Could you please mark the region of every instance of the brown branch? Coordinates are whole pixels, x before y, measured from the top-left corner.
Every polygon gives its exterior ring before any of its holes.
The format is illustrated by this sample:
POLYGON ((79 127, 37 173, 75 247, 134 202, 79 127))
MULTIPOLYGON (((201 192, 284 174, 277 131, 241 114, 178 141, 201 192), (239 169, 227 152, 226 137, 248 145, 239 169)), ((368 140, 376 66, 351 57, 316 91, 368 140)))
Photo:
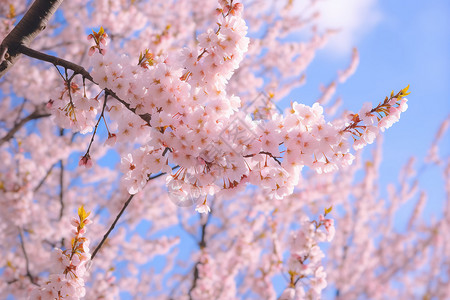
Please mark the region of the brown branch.
POLYGON ((127 207, 130 203, 134 196, 134 194, 132 195, 130 195, 119 213, 116 217, 114 221, 107 232, 106 232, 101 241, 97 246, 93 252, 91 257, 91 261, 93 260, 100 248, 101 248, 111 232, 115 227, 115 226, 123 213, 127 207))
POLYGON ((33 190, 33 193, 35 193, 40 189, 47 179, 51 173, 53 169, 56 165, 56 163, 52 165, 47 171, 45 175, 39 183, 33 190))
POLYGON ((17 48, 21 45, 29 46, 39 33, 45 29, 51 17, 56 11, 63 0, 36 0, 28 10, 19 22, 5 38, 0 45, 0 78, 7 73, 9 69, 13 66, 18 59, 21 53, 17 48))
MULTIPOLYGON (((201 250, 205 248, 206 248, 206 232, 207 226, 211 218, 211 213, 209 213, 207 219, 203 225, 202 223, 201 232, 201 237, 199 243, 198 241, 198 245, 201 250)), ((194 267, 194 276, 193 278, 191 287, 188 293, 189 297, 190 300, 192 300, 192 292, 195 288, 197 286, 197 282, 199 278, 199 270, 198 268, 201 263, 200 261, 197 261, 194 267)), ((201 218, 201 213, 200 216, 201 218)))
MULTIPOLYGON (((155 179, 168 173, 162 172, 157 174, 156 174, 152 176, 149 176, 147 180, 148 181, 155 179)), ((181 166, 177 165, 173 167, 172 166, 172 170, 174 170, 180 167, 181 166)))
POLYGON ((34 278, 31 273, 29 267, 29 259, 25 248, 24 241, 23 233, 21 228, 19 228, 19 235, 21 246, 25 259, 26 272, 26 276, 29 278, 31 283, 37 286, 39 286, 40 285, 36 283, 34 278))
POLYGON ((107 100, 107 98, 108 94, 105 94, 105 96, 103 104, 101 113, 99 117, 95 126, 94 125, 94 130, 87 150, 85 156, 88 155, 94 140, 99 124, 102 118, 104 118, 104 114, 106 106, 107 100))
POLYGON ((4 143, 8 141, 12 138, 13 138, 14 134, 22 128, 29 121, 50 116, 50 114, 45 112, 45 105, 43 104, 44 105, 37 106, 34 111, 29 115, 15 124, 5 136, 0 139, 0 146, 4 143))
MULTIPOLYGON (((27 47, 23 45, 19 45, 18 49, 21 53, 28 56, 39 60, 44 61, 51 63, 56 66, 60 66, 66 69, 72 70, 75 74, 79 74, 93 83, 98 85, 93 79, 89 72, 81 66, 72 62, 60 58, 55 56, 49 55, 44 53, 27 47)), ((137 114, 135 108, 131 108, 130 104, 118 97, 112 90, 105 88, 105 93, 111 96, 117 100, 125 106, 129 110, 140 117, 144 121, 149 124, 151 119, 151 115, 147 113, 145 114, 137 114)))
MULTIPOLYGON (((279 161, 280 160, 278 159, 282 157, 278 157, 274 156, 272 153, 265 151, 260 151, 258 154, 264 154, 270 156, 272 158, 280 165, 283 164, 279 161)), ((249 155, 247 155, 242 156, 246 158, 250 157, 253 157, 257 154, 248 154, 249 155)))
POLYGON ((61 58, 44 53, 30 48, 23 45, 19 45, 17 49, 19 52, 27 56, 43 61, 45 61, 57 66, 61 66, 74 72, 74 74, 79 74, 90 81, 94 82, 92 77, 86 69, 79 65, 61 58))
MULTIPOLYGON (((103 238, 92 253, 91 260, 94 258, 99 250, 103 245, 109 235, 114 228, 121 216, 122 215, 134 196, 136 195, 134 194, 130 195, 119 213, 116 217, 114 221, 111 225, 110 227, 103 237, 103 238)), ((155 179, 167 173, 160 173, 156 175, 147 179, 147 182, 151 180, 155 179)), ((171 169, 175 169, 179 167, 180 166, 175 166, 171 169)))
MULTIPOLYGON (((60 204, 59 221, 62 219, 64 210, 64 164, 62 158, 60 161, 59 159, 60 170, 60 174, 59 179, 60 187, 59 200, 60 204)), ((64 129, 61 128, 60 131, 60 135, 61 137, 64 136, 64 129)))
POLYGON ((64 165, 62 160, 59 161, 60 167, 60 175, 59 179, 60 183, 60 189, 59 198, 60 206, 59 219, 57 220, 61 220, 63 215, 64 209, 64 169, 64 165))

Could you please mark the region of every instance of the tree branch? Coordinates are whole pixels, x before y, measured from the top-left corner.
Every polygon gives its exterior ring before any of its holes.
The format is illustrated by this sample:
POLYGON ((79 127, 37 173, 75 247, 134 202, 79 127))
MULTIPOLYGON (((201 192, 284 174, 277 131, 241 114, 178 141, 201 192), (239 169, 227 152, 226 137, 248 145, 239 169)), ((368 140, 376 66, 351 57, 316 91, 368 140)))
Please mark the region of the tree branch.
POLYGON ((24 243, 24 239, 22 231, 22 228, 19 228, 19 235, 21 246, 25 259, 26 275, 30 280, 31 283, 37 286, 39 286, 40 285, 36 283, 34 278, 31 273, 29 267, 29 260, 25 247, 24 243))
MULTIPOLYGON (((60 170, 60 174, 59 178, 60 188, 59 198, 60 206, 59 221, 62 219, 64 211, 64 164, 62 158, 60 161, 59 159, 60 170)), ((60 135, 61 137, 64 136, 64 129, 61 128, 60 131, 60 135)))
POLYGON ((35 193, 40 189, 47 179, 48 177, 51 173, 53 169, 56 165, 56 163, 52 165, 47 171, 45 175, 35 188, 33 189, 33 193, 35 193))
MULTIPOLYGON (((201 250, 205 248, 206 248, 206 232, 207 226, 211 218, 211 213, 209 213, 207 219, 203 225, 202 223, 201 232, 201 237, 199 243, 198 241, 198 245, 201 250)), ((197 284, 197 282, 199 278, 199 273, 198 266, 202 263, 199 261, 197 261, 194 267, 194 276, 193 278, 191 287, 188 293, 189 299, 192 300, 192 292, 195 288, 197 284)), ((201 213, 200 216, 201 218, 201 213)))
MULTIPOLYGON (((17 47, 19 52, 30 57, 43 61, 49 62, 56 66, 60 66, 73 71, 75 74, 79 74, 93 83, 98 85, 93 79, 89 72, 81 66, 72 62, 65 60, 55 56, 49 55, 44 53, 27 47, 23 45, 17 47)), ((145 114, 137 114, 134 108, 130 108, 130 104, 118 97, 112 90, 105 88, 105 93, 111 96, 117 100, 125 106, 129 110, 140 117, 144 121, 149 124, 151 119, 151 115, 147 113, 145 114)))
MULTIPOLYGON (((134 195, 130 195, 121 210, 108 230, 101 241, 97 246, 93 252, 91 258, 91 262, 99 250, 103 245, 107 238, 111 232, 115 227, 118 221, 131 201, 132 199, 136 194, 132 194, 134 195)), ((156 175, 147 179, 147 182, 151 180, 155 179, 167 173, 160 173, 156 175)), ((179 167, 180 166, 175 166, 171 169, 175 169, 179 167)), ((207 223, 209 221, 209 217, 208 215, 208 219, 207 223)), ((202 236, 202 241, 204 238, 202 234, 202 236)))
POLYGON ((21 45, 29 46, 39 33, 45 29, 50 19, 62 2, 64 0, 36 0, 25 14, 24 16, 19 22, 5 38, 0 45, 0 79, 13 66, 18 59, 21 53, 17 48, 21 45))
POLYGON ((101 248, 111 232, 115 227, 116 224, 127 207, 130 203, 133 197, 134 197, 134 193, 133 195, 130 195, 128 199, 125 203, 118 215, 116 217, 114 221, 107 232, 106 232, 101 241, 97 246, 93 252, 91 257, 91 261, 93 260, 100 248, 101 248))
POLYGON ((14 126, 5 136, 0 139, 0 146, 4 143, 10 140, 18 130, 19 130, 29 121, 41 118, 50 116, 50 114, 45 112, 45 105, 41 105, 36 107, 35 111, 14 125, 14 126))

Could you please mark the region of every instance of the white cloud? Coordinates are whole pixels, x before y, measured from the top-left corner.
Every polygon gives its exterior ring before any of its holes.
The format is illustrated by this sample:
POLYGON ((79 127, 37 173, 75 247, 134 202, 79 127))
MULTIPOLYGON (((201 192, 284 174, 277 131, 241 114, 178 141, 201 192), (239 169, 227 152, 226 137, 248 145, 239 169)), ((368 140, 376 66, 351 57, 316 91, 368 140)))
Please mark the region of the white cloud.
MULTIPOLYGON (((352 48, 357 45, 358 41, 367 34, 380 22, 382 14, 378 4, 378 0, 317 0, 316 9, 320 12, 319 27, 323 29, 327 28, 340 30, 329 42, 325 49, 331 50, 340 54, 350 54, 352 48)), ((301 9, 302 4, 298 4, 295 9, 301 9)), ((304 2, 296 0, 300 3, 304 2)))

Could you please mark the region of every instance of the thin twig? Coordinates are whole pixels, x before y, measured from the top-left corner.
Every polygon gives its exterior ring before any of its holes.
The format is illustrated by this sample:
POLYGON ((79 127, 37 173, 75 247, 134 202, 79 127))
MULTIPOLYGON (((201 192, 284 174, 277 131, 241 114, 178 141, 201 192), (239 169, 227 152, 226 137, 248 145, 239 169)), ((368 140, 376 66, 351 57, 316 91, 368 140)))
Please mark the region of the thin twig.
MULTIPOLYGON (((134 195, 130 195, 121 210, 108 230, 103 237, 103 238, 92 253, 91 260, 94 258, 99 250, 103 245, 107 238, 111 232, 115 227, 118 221, 133 198, 136 194, 132 194, 134 195)), ((151 177, 149 177, 147 181, 157 178, 167 173, 161 173, 151 177)), ((171 169, 175 169, 179 167, 180 166, 176 166, 171 169)))
POLYGON ((88 148, 86 152, 86 154, 89 154, 89 152, 95 137, 97 129, 101 119, 104 118, 104 113, 107 101, 108 94, 105 94, 104 104, 103 102, 103 104, 101 113, 94 128, 94 130, 89 144, 88 148))
MULTIPOLYGON (((148 178, 147 181, 149 181, 157 178, 166 174, 168 173, 163 172, 161 173, 160 173, 148 178)), ((172 170, 174 170, 180 167, 181 166, 177 165, 173 167, 172 166, 172 170)))
POLYGON ((100 248, 101 248, 111 232, 115 227, 116 224, 127 207, 128 206, 135 195, 135 194, 131 195, 130 195, 119 213, 116 217, 114 221, 107 232, 106 232, 101 241, 97 246, 93 252, 91 257, 91 261, 93 260, 100 248))
MULTIPOLYGON (((199 243, 198 241, 198 245, 201 250, 205 248, 206 248, 206 230, 212 215, 213 214, 209 213, 206 222, 202 225, 201 230, 201 237, 199 243)), ((197 282, 199 278, 199 273, 198 266, 200 265, 200 261, 197 261, 194 267, 194 276, 193 278, 191 287, 188 293, 189 297, 190 300, 192 300, 192 292, 195 288, 197 284, 197 282)), ((202 216, 200 213, 200 217, 202 216)))
MULTIPOLYGON (((280 165, 283 164, 278 160, 282 157, 277 157, 272 154, 272 153, 265 151, 260 151, 258 154, 264 154, 269 156, 273 159, 280 165)), ((257 154, 248 154, 249 155, 247 155, 242 156, 246 158, 249 157, 253 157, 257 154)))
POLYGON ((53 169, 56 165, 56 163, 52 165, 47 171, 45 175, 41 181, 39 183, 33 190, 33 193, 36 193, 42 186, 45 182, 48 177, 51 173, 53 169))
POLYGON ((41 106, 37 106, 35 110, 29 115, 26 117, 22 119, 11 128, 7 134, 1 138, 0 139, 0 146, 14 137, 14 134, 22 128, 29 121, 38 119, 50 116, 50 114, 45 112, 44 113, 45 106, 43 105, 41 106))
POLYGON ((15 124, 17 124, 19 119, 20 119, 22 112, 23 112, 26 101, 26 99, 24 99, 24 100, 21 104, 18 110, 17 118, 16 119, 14 123, 15 124))
MULTIPOLYGON (((98 85, 93 79, 89 72, 81 66, 72 62, 62 59, 61 58, 43 53, 22 45, 21 45, 16 49, 23 54, 33 58, 51 63, 57 66, 61 66, 74 72, 73 76, 78 74, 95 84, 98 85)), ((123 104, 126 108, 132 112, 137 115, 149 125, 150 125, 151 115, 147 113, 145 114, 137 114, 135 108, 131 108, 130 104, 126 102, 117 96, 112 90, 105 88, 105 93, 111 96, 123 104)))
POLYGON ((31 283, 37 286, 39 286, 40 285, 36 283, 34 278, 31 273, 29 267, 29 260, 25 247, 24 243, 24 239, 23 235, 22 228, 19 228, 19 235, 21 246, 25 259, 26 271, 26 275, 30 280, 31 283))
MULTIPOLYGON (((60 206, 59 221, 61 220, 63 216, 64 206, 64 164, 62 158, 60 161, 59 159, 60 171, 60 178, 59 176, 60 190, 59 196, 60 206)), ((64 134, 64 129, 60 129, 60 136, 63 136, 64 134)))

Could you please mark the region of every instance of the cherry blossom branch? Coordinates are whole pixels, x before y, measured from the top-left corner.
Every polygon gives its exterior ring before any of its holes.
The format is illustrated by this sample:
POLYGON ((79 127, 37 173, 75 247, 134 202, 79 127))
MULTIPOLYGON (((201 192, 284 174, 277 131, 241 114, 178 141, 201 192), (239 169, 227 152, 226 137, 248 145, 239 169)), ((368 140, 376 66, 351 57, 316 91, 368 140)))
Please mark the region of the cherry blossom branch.
MULTIPOLYGON (((66 69, 69 69, 73 71, 75 75, 78 74, 95 84, 98 85, 93 79, 89 72, 81 66, 72 62, 66 60, 55 56, 49 55, 39 51, 30 48, 23 45, 21 45, 16 48, 24 55, 43 61, 51 63, 56 66, 60 66, 66 69)), ((119 97, 110 89, 105 89, 105 93, 111 96, 117 100, 122 104, 129 110, 140 117, 143 120, 148 123, 149 123, 151 119, 151 115, 147 113, 145 114, 137 114, 135 109, 130 107, 130 105, 119 97)))
POLYGON ((101 113, 94 127, 94 130, 87 150, 85 154, 81 158, 79 164, 80 166, 83 165, 89 168, 90 167, 92 166, 92 162, 89 153, 95 137, 98 127, 99 124, 102 118, 104 119, 104 112, 106 107, 107 99, 108 94, 105 94, 105 98, 103 104, 101 113))
POLYGON ((4 39, 0 46, 0 79, 13 66, 18 59, 21 53, 18 49, 21 45, 28 46, 35 39, 37 35, 45 29, 51 17, 56 11, 62 2, 64 0, 36 0, 28 10, 20 21, 4 39))
POLYGON ((18 110, 17 116, 14 122, 15 123, 17 123, 20 118, 23 111, 24 111, 24 107, 27 100, 25 98, 24 100, 21 104, 18 110))
POLYGON ((24 118, 14 125, 5 136, 0 139, 0 146, 14 137, 14 134, 22 128, 29 121, 38 119, 50 116, 50 114, 45 112, 45 105, 43 104, 44 105, 37 106, 33 112, 26 117, 24 118))
MULTIPOLYGON (((386 97, 384 101, 379 103, 376 107, 372 108, 366 115, 378 115, 378 119, 380 119, 384 116, 387 116, 389 113, 389 108, 395 105, 391 103, 391 100, 396 99, 399 101, 406 96, 410 94, 408 91, 409 85, 407 87, 401 90, 396 94, 392 91, 390 97, 386 97)), ((349 116, 353 117, 352 118, 351 123, 341 130, 342 133, 346 131, 351 133, 354 135, 361 135, 361 133, 357 130, 366 128, 364 125, 360 125, 361 121, 362 121, 361 117, 357 114, 353 114, 349 116)))

